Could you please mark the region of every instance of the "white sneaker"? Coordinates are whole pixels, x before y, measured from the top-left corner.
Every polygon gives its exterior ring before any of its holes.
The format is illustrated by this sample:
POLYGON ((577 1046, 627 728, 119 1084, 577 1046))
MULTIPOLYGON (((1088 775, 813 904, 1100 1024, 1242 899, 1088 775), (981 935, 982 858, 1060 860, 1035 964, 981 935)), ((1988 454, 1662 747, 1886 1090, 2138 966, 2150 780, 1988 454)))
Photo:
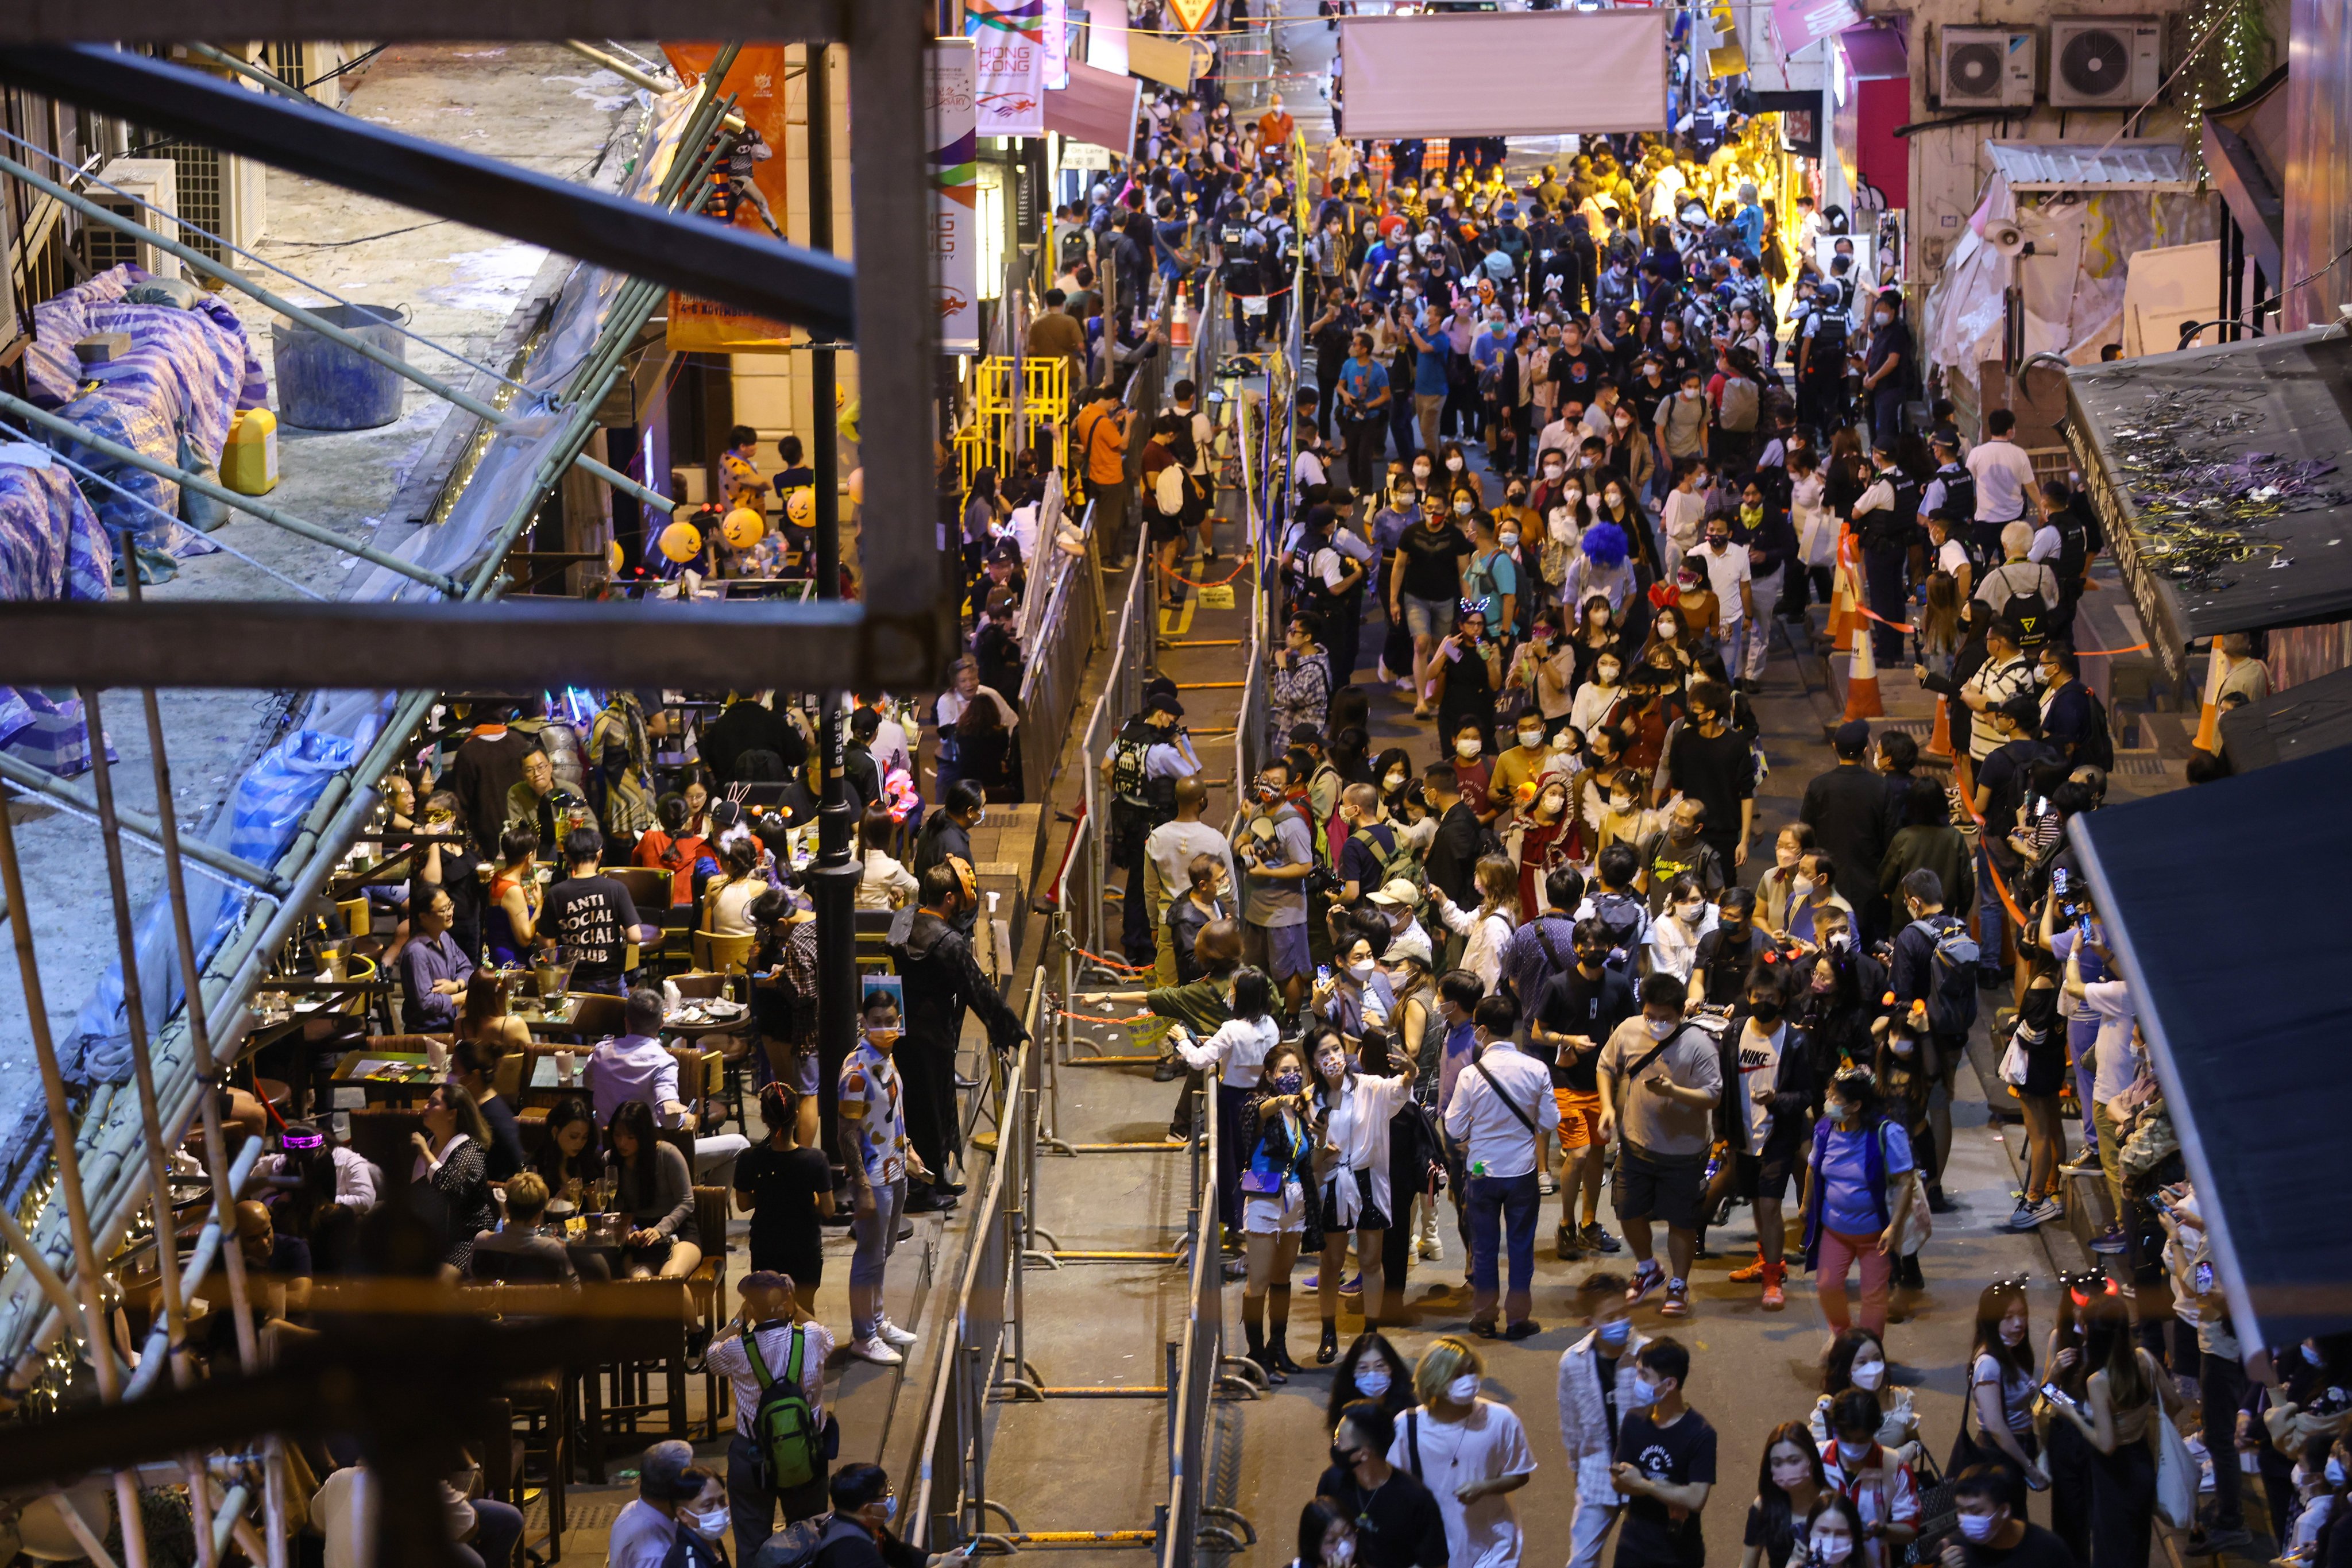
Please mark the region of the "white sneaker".
POLYGON ((1423 1231, 1419 1239, 1418 1250, 1421 1260, 1431 1262, 1442 1261, 1444 1255, 1442 1241, 1433 1227, 1423 1231))
POLYGON ((895 1365, 903 1363, 905 1358, 900 1352, 877 1334, 852 1342, 848 1349, 852 1355, 874 1363, 885 1365, 895 1365))
POLYGON ((878 1326, 878 1336, 891 1345, 902 1349, 917 1342, 919 1335, 898 1325, 886 1315, 880 1321, 878 1326))

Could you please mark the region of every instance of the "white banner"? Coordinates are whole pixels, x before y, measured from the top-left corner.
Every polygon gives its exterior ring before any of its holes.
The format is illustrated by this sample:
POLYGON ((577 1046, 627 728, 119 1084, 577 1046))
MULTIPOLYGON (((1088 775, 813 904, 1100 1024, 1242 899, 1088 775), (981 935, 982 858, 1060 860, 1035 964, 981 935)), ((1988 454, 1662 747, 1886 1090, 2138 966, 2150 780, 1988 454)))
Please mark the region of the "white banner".
POLYGON ((1045 86, 1051 90, 1066 89, 1068 79, 1068 49, 1070 24, 1066 0, 1044 0, 1045 11, 1044 24, 1045 50, 1045 86))
POLYGON ((1046 21, 1047 0, 965 0, 965 28, 975 46, 975 89, 973 99, 980 130, 985 134, 1003 136, 1038 136, 1045 133, 1044 112, 1047 68, 1046 21))
POLYGON ((978 352, 978 315, 976 205, 977 136, 974 100, 975 45, 971 38, 942 38, 932 41, 928 57, 929 99, 933 145, 930 160, 934 189, 931 241, 935 296, 943 353, 978 352))
POLYGON ((1344 128, 1350 138, 1415 138, 1610 133, 1667 129, 1668 19, 1664 10, 1626 9, 1599 12, 1556 11, 1348 17, 1341 20, 1340 58, 1346 89, 1344 128))

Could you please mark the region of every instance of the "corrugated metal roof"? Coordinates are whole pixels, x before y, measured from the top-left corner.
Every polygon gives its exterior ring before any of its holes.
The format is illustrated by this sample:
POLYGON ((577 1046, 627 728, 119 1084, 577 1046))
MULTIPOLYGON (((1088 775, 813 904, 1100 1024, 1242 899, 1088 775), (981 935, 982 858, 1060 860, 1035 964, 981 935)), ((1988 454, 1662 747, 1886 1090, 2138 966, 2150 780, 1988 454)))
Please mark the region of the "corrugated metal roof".
POLYGON ((1996 171, 2005 176, 2014 191, 2086 191, 2128 189, 2156 192, 2194 190, 2196 184, 2186 151, 2179 142, 2157 140, 2119 141, 2110 145, 2084 142, 2038 143, 1989 139, 1983 143, 1996 171))

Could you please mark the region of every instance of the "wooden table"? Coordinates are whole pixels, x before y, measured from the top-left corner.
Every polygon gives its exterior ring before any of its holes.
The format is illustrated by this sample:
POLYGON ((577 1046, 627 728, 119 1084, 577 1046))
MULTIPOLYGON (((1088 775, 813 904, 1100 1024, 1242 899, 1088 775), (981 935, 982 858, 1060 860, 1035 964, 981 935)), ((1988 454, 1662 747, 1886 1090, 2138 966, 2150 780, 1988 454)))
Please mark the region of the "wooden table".
POLYGON ((683 1040, 698 1040, 714 1035, 733 1035, 741 1033, 751 1026, 752 1020, 751 1011, 747 1008, 726 1018, 692 1023, 678 1021, 679 1011, 665 1015, 664 1032, 683 1040))
POLYGON ((581 1008, 581 994, 570 992, 565 997, 560 1008, 552 1012, 548 1011, 543 1001, 537 998, 518 998, 513 1005, 513 1015, 523 1019, 533 1036, 552 1036, 569 1034, 581 1008))
POLYGON ((434 1074, 424 1053, 360 1048, 345 1053, 330 1077, 331 1087, 361 1087, 372 1101, 378 1100, 406 1104, 421 1099, 445 1079, 446 1074, 434 1074), (392 1062, 414 1070, 403 1079, 390 1079, 360 1077, 357 1070, 362 1062, 392 1062))

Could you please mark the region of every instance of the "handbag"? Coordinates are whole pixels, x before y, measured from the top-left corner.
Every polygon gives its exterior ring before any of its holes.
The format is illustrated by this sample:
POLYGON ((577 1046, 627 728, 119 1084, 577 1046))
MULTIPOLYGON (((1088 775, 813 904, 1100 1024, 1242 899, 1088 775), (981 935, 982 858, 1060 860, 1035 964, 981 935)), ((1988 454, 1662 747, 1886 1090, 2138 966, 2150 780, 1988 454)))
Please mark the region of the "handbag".
POLYGON ((2156 1509, 2166 1523, 2178 1531, 2188 1530, 2196 1523, 2200 1468, 2174 1422, 2158 1412, 2156 1418, 2158 1456, 2156 1509))
POLYGON ((1957 1530, 1957 1504, 1951 1481, 1937 1467, 1922 1444, 1914 1473, 1919 1505, 1917 1531, 1913 1542, 1906 1549, 1905 1563, 1919 1563, 1940 1559, 1940 1543, 1951 1538, 1957 1530), (1929 1543, 1927 1557, 1919 1555, 1922 1542, 1929 1543))
POLYGON ((2021 1037, 2021 1031, 2012 1032, 1999 1066, 1999 1076, 2009 1084, 2021 1088, 2027 1080, 2029 1069, 2029 1060, 2021 1037))

